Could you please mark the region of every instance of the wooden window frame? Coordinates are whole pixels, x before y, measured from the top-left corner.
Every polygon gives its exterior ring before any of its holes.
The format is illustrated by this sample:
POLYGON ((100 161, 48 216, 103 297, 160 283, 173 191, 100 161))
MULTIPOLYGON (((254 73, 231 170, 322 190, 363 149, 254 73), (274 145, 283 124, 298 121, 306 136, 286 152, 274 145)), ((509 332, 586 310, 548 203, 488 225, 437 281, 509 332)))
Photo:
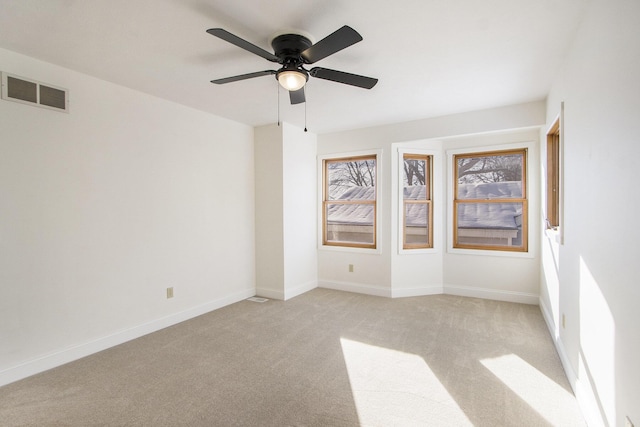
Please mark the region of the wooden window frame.
POLYGON ((557 230, 560 225, 560 118, 557 118, 547 133, 546 151, 547 155, 546 168, 546 216, 545 221, 547 229, 557 230))
POLYGON ((323 177, 322 192, 322 245, 330 247, 342 247, 372 249, 377 249, 377 205, 378 193, 378 154, 367 154, 369 155, 324 158, 322 161, 322 173, 323 177), (375 182, 374 187, 376 196, 374 200, 361 200, 357 201, 347 200, 329 200, 329 180, 328 165, 333 162, 365 161, 366 160, 373 160, 375 163, 375 182), (342 204, 369 205, 373 205, 373 243, 340 242, 336 241, 331 241, 327 239, 327 204, 342 204))
MULTIPOLYGON (((403 153, 402 157, 403 165, 405 160, 425 160, 425 182, 426 192, 424 200, 410 200, 404 199, 404 194, 401 192, 402 206, 402 229, 403 249, 407 250, 420 249, 429 249, 434 247, 433 240, 433 192, 432 188, 433 166, 433 156, 426 154, 403 153), (408 204, 425 204, 429 207, 427 208, 428 216, 427 229, 428 235, 426 244, 411 244, 406 242, 407 231, 406 220, 406 209, 408 204)), ((403 168, 401 182, 404 182, 404 170, 403 168)))
POLYGON ((529 213, 528 204, 527 178, 528 148, 515 148, 513 149, 491 151, 467 152, 453 155, 453 218, 452 222, 453 226, 453 240, 452 245, 454 249, 464 249, 496 251, 517 252, 528 252, 528 217, 529 213), (470 199, 458 199, 458 159, 463 158, 485 157, 505 155, 522 155, 523 162, 522 167, 522 198, 470 199), (522 203, 522 246, 487 245, 483 245, 464 243, 458 243, 458 205, 461 203, 522 203))

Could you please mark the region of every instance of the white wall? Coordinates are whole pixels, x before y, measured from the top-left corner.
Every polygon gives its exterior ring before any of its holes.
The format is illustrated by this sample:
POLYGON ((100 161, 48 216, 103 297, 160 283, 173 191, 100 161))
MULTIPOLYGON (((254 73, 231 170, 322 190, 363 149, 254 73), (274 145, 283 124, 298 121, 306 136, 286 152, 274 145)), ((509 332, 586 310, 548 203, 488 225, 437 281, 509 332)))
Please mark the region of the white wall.
MULTIPOLYGON (((373 141, 367 139, 353 138, 342 140, 334 145, 330 138, 321 134, 318 138, 318 198, 322 195, 321 187, 323 183, 321 162, 325 153, 335 157, 346 157, 362 155, 377 155, 377 191, 376 208, 377 214, 376 233, 377 249, 365 249, 329 246, 322 246, 322 223, 316 225, 319 243, 318 260, 318 285, 322 287, 381 296, 391 296, 391 262, 390 258, 392 225, 390 205, 391 183, 387 181, 392 164, 390 153, 391 142, 373 141), (352 272, 349 266, 353 266, 352 272)), ((318 200, 318 217, 322 218, 322 201, 318 200)))
POLYGON ((627 415, 635 425, 640 425, 640 329, 640 287, 638 283, 638 247, 640 228, 635 227, 640 209, 637 184, 640 153, 640 79, 640 3, 636 0, 593 0, 564 66, 555 81, 547 103, 547 126, 551 126, 564 100, 564 221, 562 225, 564 245, 557 244, 554 237, 542 236, 543 262, 541 302, 567 371, 583 410, 591 425, 623 426, 627 415))
POLYGON ((392 285, 391 296, 396 297, 443 293, 444 280, 443 271, 445 224, 446 188, 444 179, 446 175, 443 145, 441 140, 424 140, 392 144, 391 155, 392 159, 391 182, 391 221, 393 229, 391 235, 391 251, 392 285), (408 250, 403 250, 403 182, 401 174, 403 170, 403 157, 404 153, 432 155, 432 178, 431 187, 431 201, 433 205, 433 247, 428 249, 408 250))
POLYGON ((316 135, 286 123, 280 126, 270 125, 257 128, 255 140, 256 188, 256 239, 257 293, 265 297, 285 300, 317 287, 317 252, 315 231, 317 222, 316 211, 316 135))
POLYGON ((251 128, 5 50, 0 50, 1 70, 70 89, 70 114, 0 100, 0 322, 0 381, 1 385, 255 294, 253 132, 251 128), (174 287, 175 298, 166 299, 166 287, 174 287))
POLYGON ((284 299, 284 262, 283 181, 283 155, 282 128, 274 125, 255 128, 255 182, 256 212, 255 216, 256 228, 256 291, 258 295, 269 298, 284 299))
POLYGON ((446 235, 450 210, 446 194, 449 170, 446 149, 486 146, 532 141, 529 155, 533 165, 538 163, 538 130, 545 120, 544 101, 398 124, 318 136, 318 154, 328 155, 380 149, 379 176, 380 195, 379 204, 381 227, 378 251, 319 249, 318 280, 321 286, 385 296, 399 296, 422 295, 446 291, 450 293, 531 303, 537 303, 539 283, 539 259, 537 251, 539 179, 536 168, 532 168, 529 185, 532 220, 530 224, 530 254, 526 256, 501 256, 494 254, 477 255, 479 251, 448 253, 446 235), (430 150, 437 154, 438 163, 434 170, 436 234, 434 250, 414 254, 398 253, 399 232, 398 227, 398 152, 399 148, 430 150), (354 272, 348 272, 348 264, 354 264, 354 272), (476 266, 476 274, 469 269, 472 264, 476 266))
POLYGON ((317 204, 316 181, 317 176, 316 167, 317 135, 303 130, 287 123, 283 123, 283 181, 284 265, 285 275, 284 280, 285 300, 317 287, 317 244, 316 233, 317 221, 316 208, 317 204))

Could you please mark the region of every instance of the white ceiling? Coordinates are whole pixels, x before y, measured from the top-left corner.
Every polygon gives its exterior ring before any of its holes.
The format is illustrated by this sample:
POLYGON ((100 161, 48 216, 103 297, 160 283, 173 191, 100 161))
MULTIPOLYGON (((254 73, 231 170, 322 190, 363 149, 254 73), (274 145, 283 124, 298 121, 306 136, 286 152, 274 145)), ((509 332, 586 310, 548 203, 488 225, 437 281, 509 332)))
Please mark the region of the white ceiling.
MULTIPOLYGON (((201 110, 254 126, 277 121, 278 85, 272 75, 223 85, 210 84, 211 79, 277 68, 274 64, 206 33, 207 28, 221 27, 271 52, 270 36, 285 29, 299 29, 319 40, 346 24, 361 33, 364 40, 313 65, 379 78, 379 84, 369 91, 312 77, 306 88, 308 129, 320 133, 419 119, 544 99, 574 37, 588 0, 323 0, 319 1, 281 0, 0 0, 0 47, 53 63, 201 110)), ((280 92, 280 119, 303 127, 306 104, 290 106, 287 93, 280 92)))

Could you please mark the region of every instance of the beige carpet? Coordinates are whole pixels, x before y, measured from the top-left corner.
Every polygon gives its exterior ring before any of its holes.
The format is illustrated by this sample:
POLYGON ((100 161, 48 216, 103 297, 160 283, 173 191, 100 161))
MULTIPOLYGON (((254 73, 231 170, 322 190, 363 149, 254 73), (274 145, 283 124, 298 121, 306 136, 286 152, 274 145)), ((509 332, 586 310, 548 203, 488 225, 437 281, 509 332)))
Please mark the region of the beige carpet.
POLYGON ((243 301, 55 369, 0 388, 0 426, 316 426, 548 426, 572 426, 584 424, 541 315, 536 306, 443 295, 395 299, 389 299, 322 289, 317 289, 285 302, 272 300, 262 303, 243 301))

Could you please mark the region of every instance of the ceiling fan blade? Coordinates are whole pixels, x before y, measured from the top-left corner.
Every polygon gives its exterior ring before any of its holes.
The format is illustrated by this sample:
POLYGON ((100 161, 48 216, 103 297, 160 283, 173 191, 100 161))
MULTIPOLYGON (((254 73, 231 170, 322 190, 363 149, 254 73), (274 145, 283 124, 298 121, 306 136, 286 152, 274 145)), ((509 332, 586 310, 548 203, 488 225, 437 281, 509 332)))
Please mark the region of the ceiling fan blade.
POLYGON ((314 63, 358 42, 363 40, 362 36, 356 31, 350 27, 345 25, 331 34, 316 43, 302 52, 301 55, 306 63, 310 64, 314 63))
POLYGON ((213 28, 207 30, 207 34, 208 33, 230 43, 235 45, 252 53, 262 57, 272 62, 278 62, 279 58, 273 54, 241 38, 221 28, 213 28))
POLYGON ((305 96, 304 87, 296 91, 289 91, 290 99, 292 105, 303 103, 306 101, 305 96))
POLYGON ((353 74, 335 70, 318 67, 315 67, 310 70, 310 75, 318 78, 368 89, 373 88, 377 83, 379 79, 353 74))
POLYGON ((224 78, 213 80, 211 80, 211 83, 220 84, 224 84, 233 82, 243 80, 249 79, 266 75, 271 75, 276 74, 276 70, 266 70, 262 71, 251 73, 240 75, 224 78))

